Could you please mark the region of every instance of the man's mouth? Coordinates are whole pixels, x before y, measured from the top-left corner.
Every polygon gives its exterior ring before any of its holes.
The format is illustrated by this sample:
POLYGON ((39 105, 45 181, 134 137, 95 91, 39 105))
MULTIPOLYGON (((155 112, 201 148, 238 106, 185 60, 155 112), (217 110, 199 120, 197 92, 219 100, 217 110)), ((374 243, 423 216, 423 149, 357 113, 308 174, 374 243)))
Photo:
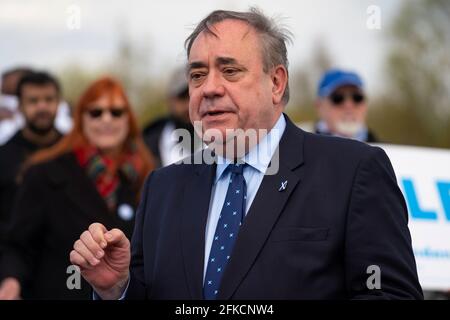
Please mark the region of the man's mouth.
POLYGON ((229 113, 228 111, 218 110, 212 110, 214 111, 209 111, 204 114, 203 117, 216 117, 229 113))
POLYGON ((48 113, 39 113, 41 114, 36 114, 35 117, 35 119, 45 119, 43 120, 51 119, 52 117, 52 115, 48 113))
POLYGON ((212 112, 207 112, 207 115, 212 116, 220 115, 226 113, 223 111, 210 111, 212 112))

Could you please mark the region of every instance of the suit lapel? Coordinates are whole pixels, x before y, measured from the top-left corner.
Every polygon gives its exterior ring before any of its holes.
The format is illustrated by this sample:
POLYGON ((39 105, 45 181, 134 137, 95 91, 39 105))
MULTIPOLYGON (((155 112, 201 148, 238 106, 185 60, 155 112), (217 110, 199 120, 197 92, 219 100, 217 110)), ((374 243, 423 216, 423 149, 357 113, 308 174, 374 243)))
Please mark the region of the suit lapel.
POLYGON ((218 299, 230 299, 250 269, 264 245, 266 240, 283 210, 292 192, 300 181, 302 170, 299 169, 303 163, 303 133, 286 117, 287 126, 279 145, 280 164, 278 173, 271 175, 265 175, 260 187, 241 228, 230 261, 227 266, 221 282, 218 299), (281 184, 287 180, 287 184, 283 190, 281 184))
POLYGON ((205 239, 205 228, 208 216, 211 191, 216 169, 216 165, 209 165, 203 164, 201 165, 194 165, 194 173, 192 179, 187 183, 181 207, 181 242, 184 263, 188 284, 192 299, 203 299, 203 275, 204 261, 205 239))

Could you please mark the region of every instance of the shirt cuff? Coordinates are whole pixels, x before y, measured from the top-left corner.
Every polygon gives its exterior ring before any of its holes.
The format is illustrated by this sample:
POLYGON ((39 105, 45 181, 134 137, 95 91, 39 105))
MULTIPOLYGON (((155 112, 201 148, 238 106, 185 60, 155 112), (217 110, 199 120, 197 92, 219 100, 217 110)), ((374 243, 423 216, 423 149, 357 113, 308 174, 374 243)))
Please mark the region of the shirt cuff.
MULTIPOLYGON (((127 284, 121 296, 118 300, 125 300, 125 299, 128 289, 130 282, 130 277, 127 282, 127 284)), ((103 300, 95 291, 94 289, 93 291, 92 298, 94 301, 97 300, 103 300)))

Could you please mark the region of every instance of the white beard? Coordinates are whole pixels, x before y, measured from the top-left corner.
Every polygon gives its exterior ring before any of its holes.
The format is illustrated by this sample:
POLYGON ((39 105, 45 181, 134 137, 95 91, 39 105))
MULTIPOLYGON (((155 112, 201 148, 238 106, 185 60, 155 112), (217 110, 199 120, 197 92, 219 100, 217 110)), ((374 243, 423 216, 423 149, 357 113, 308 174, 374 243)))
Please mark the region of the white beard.
POLYGON ((355 121, 340 121, 336 124, 336 128, 339 134, 344 135, 348 137, 354 137, 359 132, 363 129, 364 125, 363 123, 355 121))

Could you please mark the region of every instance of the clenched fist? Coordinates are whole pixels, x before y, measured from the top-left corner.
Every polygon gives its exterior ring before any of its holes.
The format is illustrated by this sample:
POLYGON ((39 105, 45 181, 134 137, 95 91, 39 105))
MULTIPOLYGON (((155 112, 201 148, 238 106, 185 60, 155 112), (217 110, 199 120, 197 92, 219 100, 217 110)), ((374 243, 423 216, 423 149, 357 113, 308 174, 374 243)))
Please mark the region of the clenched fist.
POLYGON ((81 274, 84 278, 94 289, 99 296, 103 299, 116 299, 120 298, 128 282, 129 277, 130 255, 130 242, 122 231, 118 229, 112 229, 108 231, 101 223, 92 223, 86 231, 81 234, 80 239, 74 243, 74 248, 70 253, 70 262, 80 267, 81 274))

